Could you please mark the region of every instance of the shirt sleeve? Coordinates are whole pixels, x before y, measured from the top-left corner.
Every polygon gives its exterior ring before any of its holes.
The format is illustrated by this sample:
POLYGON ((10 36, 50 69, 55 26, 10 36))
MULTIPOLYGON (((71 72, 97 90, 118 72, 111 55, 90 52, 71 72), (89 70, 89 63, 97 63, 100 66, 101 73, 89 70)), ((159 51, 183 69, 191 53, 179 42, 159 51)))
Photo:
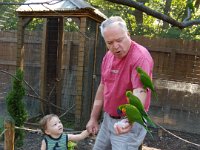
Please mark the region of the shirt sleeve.
POLYGON ((66 134, 66 141, 68 147, 68 134, 66 134))

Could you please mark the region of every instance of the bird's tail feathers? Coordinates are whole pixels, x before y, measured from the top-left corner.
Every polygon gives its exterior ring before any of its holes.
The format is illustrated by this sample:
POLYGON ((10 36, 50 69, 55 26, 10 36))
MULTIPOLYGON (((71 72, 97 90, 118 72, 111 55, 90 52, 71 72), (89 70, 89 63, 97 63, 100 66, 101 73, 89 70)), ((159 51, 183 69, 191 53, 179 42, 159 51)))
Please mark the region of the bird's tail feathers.
POLYGON ((152 133, 151 135, 151 131, 148 127, 146 123, 145 122, 145 127, 144 125, 142 126, 146 129, 147 133, 149 133, 152 139, 154 139, 152 133))
POLYGON ((152 91, 153 95, 156 100, 157 102, 158 100, 158 96, 156 92, 157 91, 152 91))
POLYGON ((148 115, 146 118, 145 116, 146 124, 147 124, 151 126, 152 127, 156 128, 157 126, 156 125, 148 115))
POLYGON ((139 122, 138 123, 142 125, 150 135, 152 138, 153 140, 153 134, 152 136, 151 131, 148 127, 146 121, 146 119, 142 117, 143 121, 144 119, 143 123, 139 122))
POLYGON ((152 134, 151 134, 151 130, 149 129, 147 124, 150 124, 148 122, 150 120, 150 122, 152 122, 152 124, 154 124, 156 126, 150 118, 148 118, 148 116, 147 117, 142 117, 143 120, 144 120, 144 125, 143 126, 150 135, 152 139, 154 139, 152 134), (144 125, 146 125, 144 126, 144 125))
POLYGON ((145 128, 151 137, 153 139, 154 139, 153 134, 152 136, 151 130, 146 127, 147 128, 145 128))

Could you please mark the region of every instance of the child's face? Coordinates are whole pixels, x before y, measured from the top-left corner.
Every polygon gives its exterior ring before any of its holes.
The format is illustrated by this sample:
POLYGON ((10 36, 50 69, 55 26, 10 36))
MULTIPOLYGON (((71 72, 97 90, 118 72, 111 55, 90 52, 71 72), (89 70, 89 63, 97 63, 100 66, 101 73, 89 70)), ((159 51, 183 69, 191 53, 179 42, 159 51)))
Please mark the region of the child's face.
POLYGON ((47 123, 47 130, 46 128, 45 133, 55 138, 59 137, 63 132, 63 126, 59 118, 57 117, 52 117, 47 123))

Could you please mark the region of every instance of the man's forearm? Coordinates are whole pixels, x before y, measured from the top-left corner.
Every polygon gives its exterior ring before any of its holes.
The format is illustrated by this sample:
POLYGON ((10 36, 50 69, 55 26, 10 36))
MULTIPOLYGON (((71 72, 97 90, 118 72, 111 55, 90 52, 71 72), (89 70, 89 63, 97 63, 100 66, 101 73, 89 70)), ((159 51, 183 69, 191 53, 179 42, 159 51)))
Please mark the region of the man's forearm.
POLYGON ((94 102, 93 107, 91 114, 91 119, 93 119, 98 120, 101 113, 101 112, 103 105, 103 92, 104 88, 103 84, 100 84, 97 90, 94 102))
POLYGON ((93 119, 98 120, 101 113, 102 108, 103 104, 103 100, 98 100, 97 98, 94 102, 93 107, 91 114, 91 119, 93 119))
POLYGON ((145 89, 141 88, 138 88, 133 90, 133 95, 137 96, 141 101, 144 106, 146 99, 147 95, 147 91, 145 89))

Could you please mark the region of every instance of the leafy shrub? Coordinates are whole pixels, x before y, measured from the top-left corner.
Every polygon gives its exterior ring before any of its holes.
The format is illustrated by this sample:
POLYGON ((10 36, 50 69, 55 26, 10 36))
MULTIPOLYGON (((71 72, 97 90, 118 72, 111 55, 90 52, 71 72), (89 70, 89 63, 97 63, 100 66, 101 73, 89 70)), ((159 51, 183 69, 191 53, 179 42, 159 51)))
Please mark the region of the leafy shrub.
MULTIPOLYGON (((15 77, 13 79, 12 84, 12 88, 8 93, 6 98, 7 108, 8 111, 10 116, 14 119, 15 123, 15 126, 19 127, 23 127, 24 123, 27 119, 28 115, 24 104, 23 99, 25 95, 25 90, 23 82, 23 78, 24 76, 23 71, 22 71, 19 69, 17 69, 15 77)), ((17 147, 19 147, 23 145, 24 133, 24 131, 23 130, 15 129, 15 143, 17 147)))

